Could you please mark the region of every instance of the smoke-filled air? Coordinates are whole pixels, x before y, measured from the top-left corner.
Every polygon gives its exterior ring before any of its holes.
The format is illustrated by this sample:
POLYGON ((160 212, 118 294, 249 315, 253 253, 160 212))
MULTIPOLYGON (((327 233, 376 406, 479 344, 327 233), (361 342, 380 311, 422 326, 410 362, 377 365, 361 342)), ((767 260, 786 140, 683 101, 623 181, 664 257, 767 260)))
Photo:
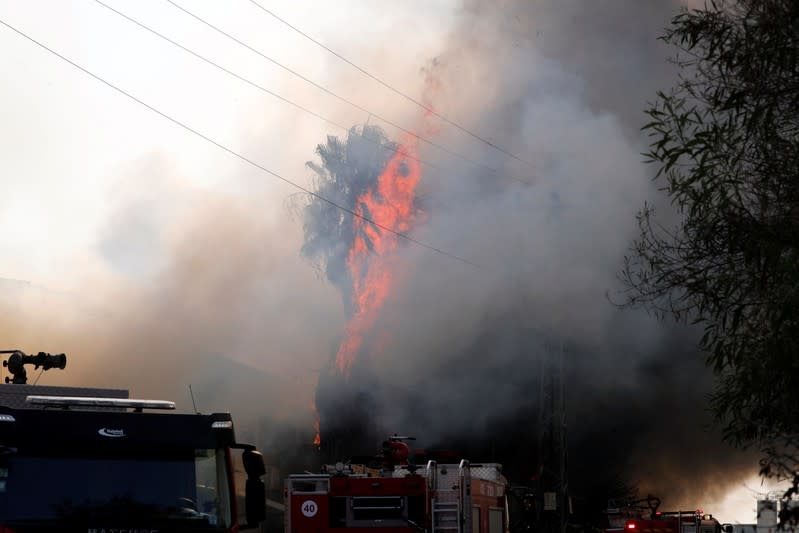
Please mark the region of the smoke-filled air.
POLYGON ((367 453, 379 436, 395 432, 417 434, 423 446, 466 448, 474 455, 502 461, 519 483, 536 478, 541 428, 541 374, 562 365, 571 486, 585 498, 621 497, 636 486, 640 495, 660 494, 670 507, 714 500, 752 473, 751 458, 721 445, 705 408, 712 381, 694 348, 697 331, 656 320, 642 312, 620 311, 613 305, 618 265, 634 235, 635 211, 646 201, 655 201, 650 171, 642 163, 641 109, 660 84, 667 85, 673 74, 652 32, 677 6, 645 7, 635 3, 589 7, 577 2, 505 3, 500 11, 493 3, 475 2, 465 6, 445 48, 420 67, 421 92, 430 107, 471 131, 484 132, 499 150, 478 142, 425 111, 416 116, 421 163, 403 153, 404 144, 389 144, 378 126, 361 125, 316 147, 318 158, 307 163, 316 175, 315 191, 380 225, 368 224, 315 197, 304 208, 305 254, 341 293, 347 320, 338 347, 321 377, 316 398, 323 454, 367 453), (410 242, 405 235, 456 255, 455 259, 410 242), (468 156, 468 161, 437 150, 427 139, 468 156), (397 158, 404 158, 402 172, 396 175, 397 158))
MULTIPOLYGON (((403 1, 386 8, 358 2, 352 19, 327 13, 342 6, 276 4, 275 9, 410 98, 404 97, 244 5, 222 14, 213 4, 196 8, 207 17, 218 16, 260 50, 274 42, 281 61, 368 111, 326 94, 171 11, 128 6, 134 15, 180 25, 187 40, 239 73, 330 119, 327 123, 187 56, 95 6, 89 16, 134 38, 156 62, 149 76, 165 76, 163 95, 96 50, 96 57, 76 45, 73 51, 131 90, 246 158, 308 189, 299 190, 75 73, 66 97, 42 84, 44 105, 33 100, 14 115, 24 143, 46 134, 28 118, 42 105, 51 110, 59 98, 76 98, 78 110, 57 132, 62 140, 75 128, 73 155, 52 155, 52 164, 16 148, 11 137, 0 152, 14 164, 1 180, 12 192, 0 201, 8 221, 45 216, 44 229, 33 231, 30 246, 7 228, 0 246, 1 342, 7 348, 68 353, 68 367, 41 374, 41 383, 129 388, 133 396, 175 398, 182 410, 202 410, 230 410, 237 418, 237 431, 255 441, 273 463, 287 469, 376 452, 386 434, 413 434, 416 448, 456 449, 476 461, 500 462, 512 482, 531 485, 538 475, 543 435, 553 422, 543 415, 545 385, 554 373, 563 377, 558 409, 563 412, 570 487, 578 505, 600 506, 612 496, 657 494, 668 508, 709 506, 756 473, 756 459, 723 445, 706 407, 714 382, 695 346, 699 331, 616 305, 623 258, 636 234, 635 212, 649 201, 668 219, 669 205, 662 203, 643 158, 646 102, 676 81, 669 50, 656 38, 684 1, 454 0, 437 4, 403 1), (42 213, 11 208, 24 198, 42 213), (29 165, 38 179, 13 177, 29 165), (98 177, 82 186, 80 172, 98 177), (107 119, 121 105, 126 115, 107 119)), ((0 95, 6 101, 22 89, 6 88, 0 95)), ((118 54, 143 53, 134 46, 118 54)))

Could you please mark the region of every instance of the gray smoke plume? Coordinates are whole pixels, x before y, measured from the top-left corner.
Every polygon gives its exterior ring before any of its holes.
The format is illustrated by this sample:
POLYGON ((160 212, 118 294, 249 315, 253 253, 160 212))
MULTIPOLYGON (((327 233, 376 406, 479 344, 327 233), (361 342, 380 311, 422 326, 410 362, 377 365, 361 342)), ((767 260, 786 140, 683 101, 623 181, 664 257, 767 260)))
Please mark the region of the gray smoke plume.
POLYGON ((52 370, 42 375, 41 384, 128 388, 133 397, 151 397, 175 400, 182 411, 194 410, 188 387, 192 386, 197 408, 203 412, 232 411, 242 439, 261 440, 266 437, 257 424, 264 418, 305 427, 312 438, 313 417, 310 404, 319 366, 317 354, 329 350, 327 342, 341 326, 326 310, 338 307, 337 296, 304 266, 296 251, 300 228, 281 211, 277 217, 264 216, 263 200, 255 191, 250 198, 209 192, 185 182, 166 157, 154 156, 130 163, 127 172, 119 175, 113 213, 97 245, 100 254, 117 268, 112 278, 89 271, 77 290, 55 291, 32 284, 0 285, 2 320, 0 331, 5 346, 30 351, 66 352, 69 360, 65 371, 52 370), (301 290, 308 300, 295 298, 301 290), (305 334, 312 326, 316 336, 305 334))
MULTIPOLYGON (((437 140, 477 160, 478 167, 425 147, 421 153, 439 169, 425 169, 422 207, 426 222, 413 233, 414 237, 481 265, 477 269, 419 247, 404 246, 396 268, 405 273, 375 325, 391 333, 391 340, 361 358, 369 382, 321 384, 316 404, 329 403, 331 416, 342 416, 341 404, 359 406, 349 416, 372 419, 381 431, 417 434, 422 446, 452 445, 479 455, 472 460, 504 460, 509 476, 524 482, 535 469, 539 380, 542 359, 551 357, 555 345, 564 365, 572 487, 580 498, 589 499, 596 481, 618 479, 660 496, 666 508, 693 508, 720 495, 754 471, 753 455, 735 452, 723 444, 706 410, 713 379, 695 348, 698 332, 687 327, 659 322, 639 311, 617 310, 605 295, 619 289, 615 279, 623 256, 635 234, 635 212, 646 201, 662 204, 650 180, 653 170, 641 163, 643 109, 656 90, 674 84, 676 74, 666 60, 670 53, 656 39, 679 5, 673 2, 646 3, 633 0, 600 2, 524 1, 468 1, 446 49, 424 68, 430 101, 453 120, 533 164, 526 166, 441 123, 437 140)), ((328 233, 327 251, 348 242, 328 233)))

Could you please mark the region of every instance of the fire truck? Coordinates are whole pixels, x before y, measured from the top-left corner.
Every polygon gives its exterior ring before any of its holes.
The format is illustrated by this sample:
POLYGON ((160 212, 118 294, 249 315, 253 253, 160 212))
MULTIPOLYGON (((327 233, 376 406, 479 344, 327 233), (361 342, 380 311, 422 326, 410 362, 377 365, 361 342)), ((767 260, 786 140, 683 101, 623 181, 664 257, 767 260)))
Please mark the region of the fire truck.
MULTIPOLYGON (((710 514, 705 514, 702 509, 687 511, 665 512, 655 511, 649 516, 627 519, 624 524, 623 531, 631 533, 732 533, 734 527, 729 524, 722 524, 710 514)), ((622 529, 612 528, 605 531, 622 531, 622 529)))
POLYGON ((293 474, 285 481, 285 533, 332 533, 350 531, 365 533, 508 533, 508 508, 506 498, 507 481, 501 473, 501 465, 496 463, 472 464, 464 459, 454 462, 440 462, 430 458, 423 467, 409 460, 408 437, 393 436, 384 443, 381 456, 383 464, 378 468, 355 464, 339 463, 327 466, 321 474, 293 474))
POLYGON ((656 513, 661 501, 656 496, 648 495, 647 497, 638 499, 609 500, 607 508, 604 512, 606 516, 607 526, 602 533, 611 533, 624 531, 626 523, 631 519, 642 520, 648 519, 656 513))
POLYGON ((618 533, 622 532, 639 533, 729 533, 733 532, 733 526, 729 524, 722 524, 710 514, 706 514, 703 510, 664 512, 658 510, 661 502, 659 498, 650 495, 645 498, 620 502, 611 500, 606 511, 608 526, 603 532, 608 533, 618 533))
POLYGON ((12 375, 0 389, 0 533, 68 532, 95 533, 187 532, 234 533, 245 527, 255 527, 265 515, 264 461, 253 446, 237 443, 230 413, 196 414, 164 413, 176 407, 170 401, 129 399, 125 390, 26 385, 25 364, 40 366, 44 369, 65 367, 67 356, 42 353, 30 356, 18 350, 10 350, 11 357, 3 365, 12 375), (240 461, 246 475, 243 510, 237 502, 235 459, 240 461), (244 520, 239 518, 239 509, 244 511, 244 520))

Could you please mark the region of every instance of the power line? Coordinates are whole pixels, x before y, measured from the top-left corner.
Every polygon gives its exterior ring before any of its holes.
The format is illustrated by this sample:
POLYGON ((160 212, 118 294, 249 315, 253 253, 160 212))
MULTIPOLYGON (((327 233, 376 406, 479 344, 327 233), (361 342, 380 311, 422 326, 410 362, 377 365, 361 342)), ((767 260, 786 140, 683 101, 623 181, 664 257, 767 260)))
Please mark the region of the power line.
MULTIPOLYGON (((99 0, 94 1, 101 6, 200 60, 245 83, 277 99, 325 122, 345 131, 350 131, 347 127, 334 121, 263 86, 230 70, 172 39, 141 22, 99 0)), ((255 50, 251 49, 256 53, 277 64, 283 68, 334 96, 396 128, 416 138, 469 163, 499 175, 498 171, 442 146, 382 117, 335 94, 266 56, 255 50)), ((440 166, 410 154, 406 154, 408 158, 413 159, 432 168, 445 170, 440 166)), ((520 178, 503 176, 508 179, 528 185, 532 182, 520 178)), ((398 149, 390 146, 378 145, 381 147, 396 153, 398 149)), ((190 15, 201 20, 192 13, 173 3, 178 8, 190 15)), ((227 36, 224 32, 204 21, 202 21, 227 36)), ((378 144, 377 142, 367 138, 368 142, 378 144)), ((240 42, 233 37, 229 36, 233 41, 240 42)), ((239 43, 249 48, 245 43, 239 43)))
POLYGON ((532 167, 532 163, 521 158, 490 141, 455 122, 426 105, 389 84, 380 78, 372 74, 303 31, 277 15, 260 4, 255 0, 249 0, 252 4, 312 42, 348 64, 370 78, 402 97, 411 102, 450 125, 502 153, 520 162, 532 167))
MULTIPOLYGON (((248 50, 329 95, 349 105, 358 110, 368 114, 385 123, 423 142, 455 157, 496 174, 501 174, 498 170, 483 164, 412 131, 391 120, 386 118, 375 112, 364 107, 359 104, 336 93, 326 87, 278 61, 206 20, 193 12, 183 7, 172 0, 165 0, 170 4, 184 13, 248 50)), ((127 19, 160 36, 157 32, 138 22, 118 11, 108 6, 99 0, 94 0, 97 2, 127 19)), ((530 185, 530 181, 519 178, 511 177, 512 180, 530 185)))
MULTIPOLYGON (((349 128, 330 119, 281 95, 226 68, 175 41, 99 0, 95 0, 97 3, 121 17, 177 47, 189 54, 235 78, 277 99, 327 123, 348 132, 349 128)), ((397 153, 399 148, 394 147, 381 144, 368 138, 363 138, 367 141, 387 150, 397 153)), ((442 169, 434 164, 423 160, 410 154, 402 154, 421 163, 440 170, 442 169)))
POLYGON ((481 266, 469 260, 414 238, 407 234, 392 229, 350 209, 307 188, 256 162, 242 154, 224 145, 140 99, 87 69, 15 27, 0 19, 1 24, 14 32, 87 75, 139 104, 167 120, 233 156, 307 194, 359 219, 371 225, 417 245, 481 270, 485 270, 481 266))

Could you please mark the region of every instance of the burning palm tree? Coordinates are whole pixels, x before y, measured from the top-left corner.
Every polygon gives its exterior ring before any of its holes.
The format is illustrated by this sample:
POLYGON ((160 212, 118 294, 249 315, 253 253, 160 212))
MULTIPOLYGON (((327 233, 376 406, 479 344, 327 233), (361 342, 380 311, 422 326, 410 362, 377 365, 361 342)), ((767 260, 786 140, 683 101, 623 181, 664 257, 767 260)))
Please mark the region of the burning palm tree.
POLYGON ((421 216, 415 194, 421 175, 419 163, 415 156, 415 139, 409 137, 401 144, 390 142, 379 127, 365 125, 350 130, 346 140, 331 136, 315 150, 322 163, 309 162, 307 166, 315 172, 314 190, 320 196, 312 198, 303 208, 305 240, 302 253, 342 291, 348 322, 329 372, 321 377, 317 397, 321 420, 328 432, 337 433, 344 432, 348 442, 362 440, 353 433, 376 433, 364 430, 377 407, 371 399, 369 391, 358 386, 364 380, 349 380, 357 365, 360 375, 368 372, 368 355, 388 338, 374 331, 376 321, 385 302, 395 289, 400 277, 397 267, 396 254, 400 243, 398 233, 408 233, 421 216))

